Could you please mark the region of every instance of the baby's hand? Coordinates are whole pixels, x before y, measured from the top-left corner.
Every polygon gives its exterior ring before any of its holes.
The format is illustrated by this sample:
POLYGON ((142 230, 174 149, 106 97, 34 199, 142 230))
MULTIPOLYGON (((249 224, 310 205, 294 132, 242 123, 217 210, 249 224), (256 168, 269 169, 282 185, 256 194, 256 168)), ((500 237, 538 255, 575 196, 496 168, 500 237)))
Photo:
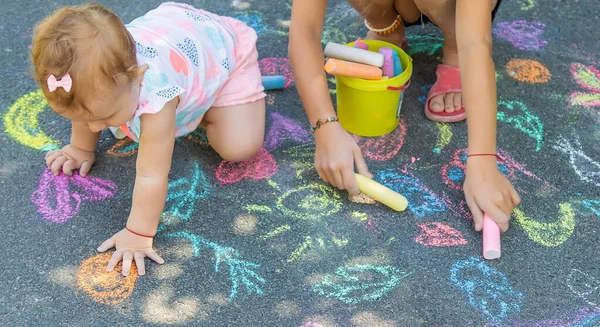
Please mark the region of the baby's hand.
POLYGON ((95 153, 90 151, 85 151, 77 148, 71 145, 67 145, 60 150, 56 150, 48 152, 45 157, 47 167, 52 171, 55 176, 60 174, 61 170, 67 175, 72 175, 72 170, 79 169, 80 176, 86 176, 90 170, 95 160, 95 153))
POLYGON ((464 186, 465 197, 468 205, 473 215, 474 223, 474 227, 476 231, 481 231, 483 223, 483 212, 487 213, 499 226, 502 232, 507 231, 512 211, 520 202, 520 198, 512 185, 500 172, 497 167, 495 157, 473 157, 468 159, 466 176, 464 186))
POLYGON ((116 249, 108 263, 107 267, 107 271, 112 271, 117 264, 122 260, 123 261, 122 270, 122 274, 127 277, 129 274, 133 259, 134 259, 140 276, 145 274, 144 258, 148 257, 159 264, 163 264, 164 260, 155 252, 152 246, 153 238, 145 237, 136 235, 130 232, 126 229, 123 229, 100 245, 97 250, 100 252, 104 252, 111 248, 115 247, 116 249))

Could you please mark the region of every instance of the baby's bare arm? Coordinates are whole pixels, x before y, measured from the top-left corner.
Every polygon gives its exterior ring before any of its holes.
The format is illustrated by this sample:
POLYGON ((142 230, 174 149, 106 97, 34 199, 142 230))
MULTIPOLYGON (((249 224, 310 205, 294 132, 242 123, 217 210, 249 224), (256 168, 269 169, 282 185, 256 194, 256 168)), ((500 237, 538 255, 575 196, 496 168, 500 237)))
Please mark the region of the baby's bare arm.
POLYGON ((81 150, 90 152, 94 152, 101 132, 92 132, 86 123, 76 122, 72 122, 72 129, 71 140, 70 144, 76 148, 81 150))
POLYGON ((178 103, 177 98, 167 103, 159 113, 152 115, 143 115, 141 119, 141 129, 140 144, 137 162, 137 168, 132 207, 127 224, 128 228, 138 233, 149 235, 155 235, 165 203, 168 187, 168 175, 170 170, 176 130, 176 107, 178 103))

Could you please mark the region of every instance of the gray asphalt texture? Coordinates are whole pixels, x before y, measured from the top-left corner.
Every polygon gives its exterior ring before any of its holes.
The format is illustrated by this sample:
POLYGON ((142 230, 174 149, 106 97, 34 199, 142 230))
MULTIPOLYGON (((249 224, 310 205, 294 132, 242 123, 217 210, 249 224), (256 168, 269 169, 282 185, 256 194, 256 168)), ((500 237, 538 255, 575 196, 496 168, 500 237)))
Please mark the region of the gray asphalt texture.
MULTIPOLYGON (((45 219, 31 199, 44 172, 44 152, 15 141, 4 118, 0 134, 0 326, 151 326, 174 325, 213 326, 536 326, 600 326, 600 146, 600 99, 600 78, 598 3, 594 0, 567 1, 505 0, 493 25, 501 33, 516 20, 543 24, 495 36, 494 49, 501 117, 498 126, 498 145, 520 165, 507 163, 504 167, 524 199, 509 231, 502 236, 503 258, 487 263, 481 257, 481 234, 473 232, 471 221, 451 206, 464 198, 461 192, 446 185, 440 171, 452 162, 454 153, 466 147, 466 123, 440 126, 423 117, 422 88, 433 83, 435 68, 440 56, 439 31, 431 25, 412 27, 407 31, 415 67, 411 87, 407 90, 401 115, 406 131, 401 150, 386 161, 368 160, 372 173, 395 174, 386 181, 410 198, 412 209, 398 214, 381 205, 350 203, 346 193, 324 187, 311 165, 314 145, 287 136, 279 146, 270 149, 279 171, 268 179, 246 179, 226 185, 216 178, 221 159, 208 146, 183 139, 176 146, 170 181, 183 178, 188 182, 171 188, 175 197, 166 208, 177 209, 153 243, 166 260, 166 265, 148 264, 148 275, 138 278, 132 291, 127 281, 97 269, 92 275, 83 262, 98 259, 95 247, 123 227, 130 207, 135 173, 135 155, 118 157, 107 153, 117 141, 107 132, 102 136, 92 177, 113 181, 119 191, 105 200, 83 201, 74 216, 60 224, 45 219), (505 67, 512 59, 537 60, 551 72, 550 82, 534 84, 518 81, 519 73, 505 67), (430 247, 437 237, 422 238, 420 224, 435 222, 424 227, 443 226, 446 232, 438 238, 454 246, 430 247), (587 107, 573 102, 572 92, 590 93, 587 107), (528 35, 518 47, 505 39, 528 35), (448 142, 440 141, 440 130, 454 134, 448 142), (588 84, 574 82, 572 72, 588 84), (192 184, 196 173, 200 184, 192 184), (531 37, 547 41, 538 44, 531 37)), ((4 117, 20 98, 38 89, 29 74, 28 48, 34 24, 60 5, 80 4, 76 1, 25 1, 5 2, 0 9, 0 62, 2 66, 0 113, 4 117)), ((259 58, 287 58, 287 28, 280 22, 290 19, 291 1, 254 0, 243 10, 220 1, 189 1, 191 5, 224 15, 242 18, 259 32, 259 58)), ((344 43, 367 32, 344 1, 330 1, 325 37, 344 43)), ((285 90, 268 92, 267 134, 278 114, 291 119, 306 132, 308 125, 294 85, 285 90)), ((37 117, 40 128, 30 127, 26 133, 44 133, 61 144, 69 142, 69 124, 46 107, 37 117)), ((158 1, 112 1, 103 1, 127 22, 158 6, 158 1)), ((460 181, 460 169, 450 167, 450 177, 460 181)), ((51 181, 50 198, 57 194, 60 183, 51 181)), ((398 142, 383 142, 390 150, 398 142)), ((71 183, 71 195, 81 191, 71 183)), ((59 206, 51 198, 48 206, 59 206)))

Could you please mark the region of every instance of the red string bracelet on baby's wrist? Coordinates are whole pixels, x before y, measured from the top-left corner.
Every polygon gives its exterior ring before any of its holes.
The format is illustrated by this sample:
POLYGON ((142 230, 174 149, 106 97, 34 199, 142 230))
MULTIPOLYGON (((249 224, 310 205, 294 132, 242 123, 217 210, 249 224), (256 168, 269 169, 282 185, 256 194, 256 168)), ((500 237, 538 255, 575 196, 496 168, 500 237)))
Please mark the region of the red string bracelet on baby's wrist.
POLYGON ((504 162, 504 158, 496 154, 469 154, 468 156, 467 154, 467 158, 471 157, 488 156, 493 156, 497 158, 500 162, 504 162))
POLYGON ((138 236, 149 238, 153 238, 155 236, 151 236, 138 233, 134 231, 133 231, 126 226, 125 225, 125 229, 131 233, 138 236))

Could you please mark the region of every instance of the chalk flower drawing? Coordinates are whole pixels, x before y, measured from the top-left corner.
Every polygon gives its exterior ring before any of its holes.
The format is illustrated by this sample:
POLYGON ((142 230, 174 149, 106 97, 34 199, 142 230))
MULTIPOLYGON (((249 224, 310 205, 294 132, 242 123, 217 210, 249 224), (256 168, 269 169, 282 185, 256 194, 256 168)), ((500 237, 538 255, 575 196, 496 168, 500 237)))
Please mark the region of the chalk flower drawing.
POLYGON ((554 146, 555 149, 570 156, 570 162, 571 166, 575 172, 581 179, 581 180, 595 185, 600 187, 600 163, 599 163, 591 158, 583 152, 582 147, 577 137, 571 142, 562 136, 559 136, 558 140, 554 146))
POLYGON ((541 34, 543 34, 546 25, 537 21, 531 22, 524 20, 518 20, 520 21, 508 22, 501 22, 497 24, 497 27, 493 28, 493 32, 496 36, 513 44, 513 46, 521 50, 539 50, 546 46, 549 43, 541 38, 541 34))
POLYGON ((386 295, 390 292, 399 284, 402 279, 411 274, 392 266, 357 265, 351 266, 341 266, 336 269, 335 275, 325 275, 324 278, 313 286, 313 291, 320 295, 330 298, 335 298, 347 304, 356 304, 369 301, 375 301, 386 295))
POLYGON ((290 216, 304 220, 314 220, 331 215, 337 212, 341 209, 342 205, 339 194, 332 188, 322 184, 313 183, 291 190, 285 193, 276 200, 276 205, 281 211, 290 216))
POLYGON ((588 92, 583 92, 577 91, 570 94, 570 105, 579 105, 587 107, 600 107, 600 71, 592 66, 588 66, 578 63, 573 63, 571 67, 571 74, 574 82, 575 82, 588 92))
POLYGON ((507 277, 501 273, 488 266, 487 263, 479 258, 471 257, 470 259, 458 261, 451 267, 450 278, 453 283, 464 291, 467 295, 471 305, 482 312, 490 319, 494 322, 499 322, 507 317, 509 313, 515 313, 520 311, 524 296, 520 291, 513 289, 507 277))
POLYGON ((579 297, 583 299, 586 303, 592 306, 596 307, 600 306, 600 280, 597 279, 582 271, 578 269, 572 269, 567 279, 567 284, 570 290, 579 297))
POLYGON ((561 203, 559 206, 560 214, 557 220, 552 222, 540 222, 526 216, 520 209, 516 208, 514 209, 514 213, 516 220, 523 228, 527 233, 530 239, 535 242, 548 247, 555 247, 562 244, 571 237, 574 231, 575 223, 575 213, 572 207, 569 203, 561 203))
POLYGON ((117 191, 117 186, 111 181, 92 176, 82 177, 76 172, 71 176, 61 174, 55 177, 50 169, 45 169, 41 175, 38 187, 31 195, 31 200, 36 206, 38 211, 45 220, 56 223, 61 224, 66 222, 77 214, 80 206, 83 201, 102 201, 114 197, 117 191))
POLYGON ((233 300, 238 294, 240 285, 244 285, 248 294, 255 293, 259 295, 264 295, 260 284, 265 284, 266 280, 259 275, 255 270, 261 265, 242 259, 240 253, 231 247, 222 246, 216 243, 208 241, 200 236, 188 232, 182 231, 183 232, 170 233, 165 236, 172 238, 184 238, 190 241, 194 252, 194 256, 199 256, 202 249, 205 248, 212 250, 214 252, 215 264, 214 270, 218 273, 222 262, 229 268, 229 276, 232 283, 229 300, 233 300))

